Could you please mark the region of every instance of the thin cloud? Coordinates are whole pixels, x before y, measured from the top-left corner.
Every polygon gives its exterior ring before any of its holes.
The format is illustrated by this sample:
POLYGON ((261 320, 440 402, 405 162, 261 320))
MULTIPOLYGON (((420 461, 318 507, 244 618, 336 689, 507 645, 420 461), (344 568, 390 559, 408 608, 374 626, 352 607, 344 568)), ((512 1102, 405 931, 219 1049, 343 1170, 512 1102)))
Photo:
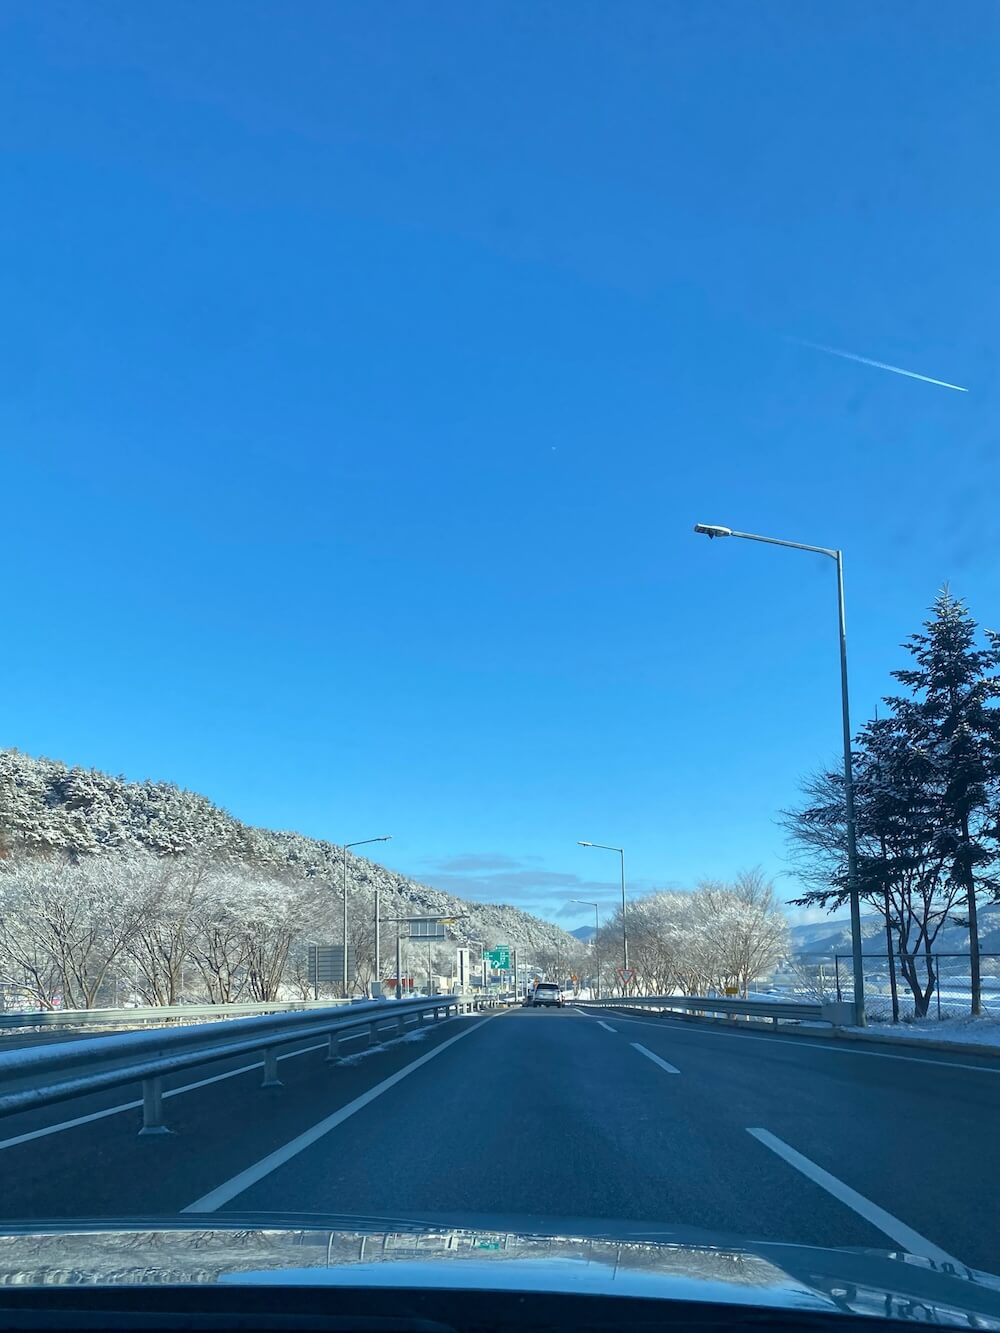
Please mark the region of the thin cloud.
POLYGON ((794 338, 790 340, 801 346, 869 366, 944 388, 963 393, 970 392, 966 387, 937 379, 920 373, 843 350, 801 339, 794 338))
POLYGON ((563 897, 584 894, 591 897, 600 892, 609 892, 608 884, 599 884, 569 873, 539 870, 523 869, 515 871, 488 872, 477 874, 440 872, 434 876, 433 886, 457 895, 480 901, 505 902, 541 901, 552 903, 560 901, 563 897))
POLYGON ((446 857, 425 861, 424 864, 439 872, 448 873, 495 871, 516 871, 538 862, 540 858, 532 856, 516 858, 504 853, 488 853, 461 853, 446 857))

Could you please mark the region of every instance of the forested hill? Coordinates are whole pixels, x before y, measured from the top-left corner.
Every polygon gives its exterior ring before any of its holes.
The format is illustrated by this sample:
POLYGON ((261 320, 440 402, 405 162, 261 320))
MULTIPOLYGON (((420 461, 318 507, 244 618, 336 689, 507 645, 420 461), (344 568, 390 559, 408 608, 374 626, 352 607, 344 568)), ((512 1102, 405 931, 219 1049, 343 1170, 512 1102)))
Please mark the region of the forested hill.
MULTIPOLYGON (((0 853, 15 858, 22 854, 55 853, 77 858, 150 854, 159 857, 201 857, 245 867, 247 874, 264 872, 340 885, 343 850, 337 845, 296 834, 248 827, 203 796, 168 783, 137 782, 8 750, 0 750, 0 853)), ((348 853, 348 883, 350 895, 366 894, 379 884, 384 915, 469 915, 453 927, 455 937, 525 946, 540 953, 557 952, 568 958, 578 943, 558 927, 511 906, 473 903, 411 880, 366 859, 348 853)))

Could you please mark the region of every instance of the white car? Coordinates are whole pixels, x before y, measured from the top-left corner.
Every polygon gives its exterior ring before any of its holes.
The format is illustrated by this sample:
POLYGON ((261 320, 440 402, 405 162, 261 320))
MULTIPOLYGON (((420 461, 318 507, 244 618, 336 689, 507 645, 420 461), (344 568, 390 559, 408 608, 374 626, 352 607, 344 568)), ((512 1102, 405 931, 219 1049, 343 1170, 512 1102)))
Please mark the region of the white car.
POLYGON ((539 982, 534 989, 531 1001, 532 1007, 549 1006, 562 1007, 564 1002, 561 990, 557 983, 539 982))

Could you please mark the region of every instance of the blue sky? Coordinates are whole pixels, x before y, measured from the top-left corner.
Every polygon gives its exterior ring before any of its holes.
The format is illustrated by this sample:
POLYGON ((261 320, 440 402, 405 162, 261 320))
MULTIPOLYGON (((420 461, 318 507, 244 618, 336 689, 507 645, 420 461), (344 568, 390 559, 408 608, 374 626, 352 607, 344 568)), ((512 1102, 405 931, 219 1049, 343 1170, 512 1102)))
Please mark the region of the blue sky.
POLYGON ((2 744, 140 778, 168 779, 210 795, 246 821, 346 841, 390 831, 389 865, 472 896, 505 899, 575 926, 590 918, 568 898, 614 899, 615 857, 576 847, 577 838, 625 845, 633 888, 680 887, 759 863, 794 892, 775 811, 793 800, 799 775, 838 756, 839 710, 833 566, 820 558, 692 535, 698 519, 845 549, 854 718, 867 718, 939 585, 947 579, 983 623, 999 624, 997 391, 1000 181, 994 170, 1000 13, 992 3, 687 3, 358 2, 71 3, 7 0, 0 15, 0 122, 4 313, 0 359, 5 549, 2 744), (969 387, 958 394, 808 349, 795 340, 828 344, 969 387))

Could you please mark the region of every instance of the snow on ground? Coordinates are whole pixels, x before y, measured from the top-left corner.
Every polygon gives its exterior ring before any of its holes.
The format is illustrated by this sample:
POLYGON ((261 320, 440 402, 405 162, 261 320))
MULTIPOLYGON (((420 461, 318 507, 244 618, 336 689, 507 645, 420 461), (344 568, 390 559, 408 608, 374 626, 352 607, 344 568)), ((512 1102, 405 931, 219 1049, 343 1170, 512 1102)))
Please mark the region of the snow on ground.
POLYGON ((421 1042, 426 1039, 427 1034, 426 1030, 420 1030, 370 1046, 362 1050, 339 1058, 339 1063, 343 1065, 355 1065, 375 1054, 396 1045, 421 1042))
POLYGON ((1000 1051, 1000 1018, 993 1016, 974 1018, 966 1016, 961 1018, 928 1019, 895 1024, 871 1021, 866 1029, 848 1028, 850 1032, 864 1032, 887 1039, 914 1042, 926 1041, 981 1045, 987 1048, 993 1047, 1000 1051))

